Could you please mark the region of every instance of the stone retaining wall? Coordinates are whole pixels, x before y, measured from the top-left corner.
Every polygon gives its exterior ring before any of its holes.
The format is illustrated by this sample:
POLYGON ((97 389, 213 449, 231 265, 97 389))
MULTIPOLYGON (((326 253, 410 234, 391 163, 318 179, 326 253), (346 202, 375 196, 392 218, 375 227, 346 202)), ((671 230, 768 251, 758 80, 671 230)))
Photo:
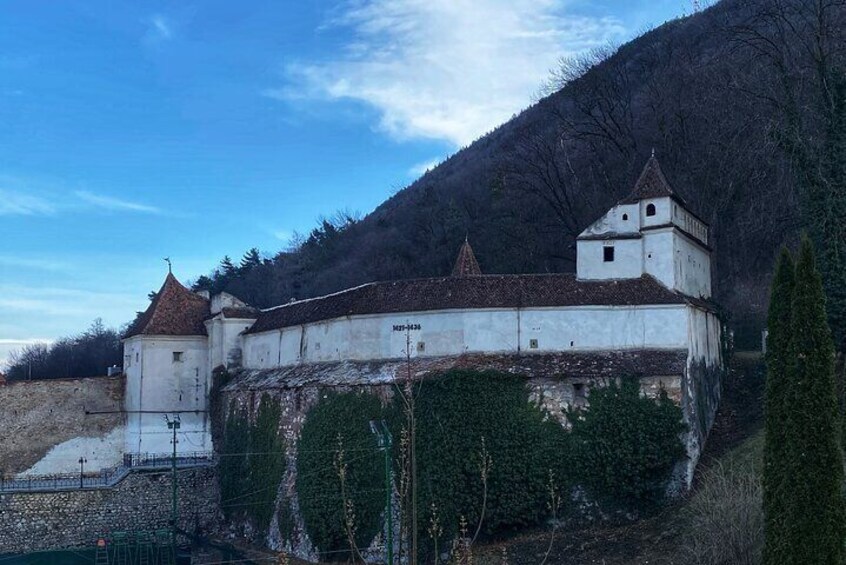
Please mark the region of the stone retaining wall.
MULTIPOLYGON (((0 495, 0 553, 22 553, 39 550, 94 545, 98 537, 116 531, 168 529, 171 512, 172 488, 172 473, 163 471, 133 472, 113 488, 94 490, 78 490, 44 493, 20 493, 0 495)), ((207 531, 217 524, 219 496, 215 466, 178 470, 179 528, 191 532, 200 528, 207 531)))

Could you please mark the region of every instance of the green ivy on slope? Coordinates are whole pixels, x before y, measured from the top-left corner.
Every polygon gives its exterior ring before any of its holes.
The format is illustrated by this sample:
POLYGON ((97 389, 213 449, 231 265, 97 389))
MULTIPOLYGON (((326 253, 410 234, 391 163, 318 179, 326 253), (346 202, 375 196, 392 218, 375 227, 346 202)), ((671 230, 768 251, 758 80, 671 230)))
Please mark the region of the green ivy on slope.
MULTIPOLYGON (((521 526, 539 523, 549 517, 547 503, 551 471, 558 489, 567 482, 565 459, 567 452, 567 434, 561 425, 529 400, 525 378, 493 372, 451 371, 439 378, 424 382, 416 399, 419 497, 418 507, 426 513, 418 519, 422 540, 426 539, 432 504, 437 508, 445 539, 449 541, 457 531, 460 517, 466 517, 472 536, 479 521, 485 495, 480 468, 482 460, 482 440, 491 462, 482 531, 489 534, 521 526)), ((404 417, 394 417, 395 438, 404 422, 404 417)))
MULTIPOLYGON (((376 439, 370 431, 369 420, 382 418, 382 405, 377 397, 361 393, 330 393, 308 412, 298 445, 296 486, 302 515, 307 533, 320 552, 341 552, 349 548, 341 486, 336 464, 339 435, 342 441, 346 466, 346 492, 354 513, 355 539, 358 547, 366 547, 380 529, 385 497, 383 455, 377 450, 376 439)), ((328 553, 327 557, 334 559, 347 558, 347 553, 328 553)))
POLYGON ((220 454, 219 477, 221 493, 221 506, 226 518, 243 517, 250 519, 260 533, 265 533, 269 526, 274 512, 277 492, 286 468, 284 439, 278 433, 281 410, 279 401, 264 393, 255 420, 251 425, 245 409, 239 409, 232 402, 223 435, 223 443, 220 454))
POLYGON ((589 399, 590 409, 571 413, 572 458, 577 484, 585 487, 593 499, 613 506, 630 508, 649 506, 661 500, 666 489, 674 465, 685 456, 685 448, 679 436, 688 429, 682 420, 682 410, 662 392, 657 402, 641 395, 638 381, 634 379, 623 379, 622 384, 592 389, 589 399))

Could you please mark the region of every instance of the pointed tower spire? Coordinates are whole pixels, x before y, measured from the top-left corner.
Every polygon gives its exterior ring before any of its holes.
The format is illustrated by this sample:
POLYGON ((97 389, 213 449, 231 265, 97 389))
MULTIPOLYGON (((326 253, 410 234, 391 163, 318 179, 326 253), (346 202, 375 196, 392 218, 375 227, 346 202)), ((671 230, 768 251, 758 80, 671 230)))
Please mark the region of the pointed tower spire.
POLYGON ((633 191, 625 200, 625 202, 635 202, 643 199, 665 197, 672 197, 684 204, 683 200, 672 188, 667 180, 655 155, 655 151, 653 147, 651 155, 635 184, 633 191))
POLYGON ((452 274, 454 277, 477 276, 482 275, 481 270, 466 236, 465 240, 460 249, 458 254, 452 274))

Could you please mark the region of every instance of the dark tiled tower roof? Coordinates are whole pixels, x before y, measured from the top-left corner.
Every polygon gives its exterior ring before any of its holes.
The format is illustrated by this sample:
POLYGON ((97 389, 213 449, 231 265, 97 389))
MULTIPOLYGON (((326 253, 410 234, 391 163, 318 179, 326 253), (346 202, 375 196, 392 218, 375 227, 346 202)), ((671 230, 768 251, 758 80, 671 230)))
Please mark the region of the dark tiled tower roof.
POLYGON ((210 312, 208 300, 184 287, 170 272, 162 286, 146 311, 132 324, 124 337, 127 338, 139 335, 200 336, 206 336, 207 332, 204 323, 210 312))
POLYGON ((469 243, 466 238, 459 251, 458 256, 451 276, 459 277, 472 276, 480 276, 482 272, 469 243))
POLYGON ((645 199, 665 197, 670 197, 679 201, 684 204, 683 200, 672 188, 666 178, 654 153, 653 152, 635 184, 633 191, 625 200, 626 203, 633 203, 645 199))

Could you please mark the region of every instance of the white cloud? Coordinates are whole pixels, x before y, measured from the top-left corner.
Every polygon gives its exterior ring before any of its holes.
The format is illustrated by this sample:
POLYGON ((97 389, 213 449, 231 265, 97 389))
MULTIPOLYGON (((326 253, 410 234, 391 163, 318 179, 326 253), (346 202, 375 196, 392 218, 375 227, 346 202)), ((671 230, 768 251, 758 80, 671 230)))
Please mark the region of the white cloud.
POLYGON ((619 39, 626 30, 615 18, 578 15, 566 0, 357 0, 344 3, 339 15, 324 27, 348 29, 352 34, 341 57, 324 62, 297 62, 286 66, 291 85, 264 90, 262 95, 279 99, 319 98, 331 100, 350 99, 370 104, 380 112, 379 128, 397 139, 422 138, 444 140, 463 146, 507 119, 527 105, 559 57, 569 55, 619 39))
POLYGON ((0 188, 0 216, 9 215, 49 215, 55 213, 55 206, 46 199, 19 191, 0 188))
POLYGON ((147 22, 148 26, 147 39, 150 40, 166 41, 173 37, 173 27, 169 20, 162 15, 156 14, 149 18, 147 22))
POLYGON ((429 171, 433 169, 440 163, 440 159, 434 159, 416 164, 409 169, 409 174, 414 177, 419 177, 429 171))
POLYGON ((87 191, 75 191, 75 196, 88 204, 99 208, 111 211, 126 211, 153 214, 161 214, 164 212, 159 208, 144 204, 97 194, 87 191))

